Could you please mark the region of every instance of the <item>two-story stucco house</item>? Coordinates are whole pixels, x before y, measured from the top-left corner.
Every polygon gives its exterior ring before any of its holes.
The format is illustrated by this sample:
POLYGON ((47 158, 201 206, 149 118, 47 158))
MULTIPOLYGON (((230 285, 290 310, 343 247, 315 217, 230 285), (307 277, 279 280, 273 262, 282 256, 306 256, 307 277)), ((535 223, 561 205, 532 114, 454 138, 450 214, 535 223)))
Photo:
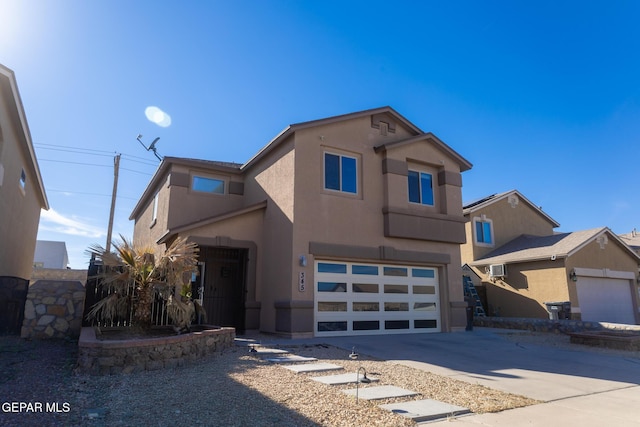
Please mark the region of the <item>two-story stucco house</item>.
POLYGON ((464 206, 467 241, 462 247, 462 259, 466 273, 479 284, 480 293, 486 294, 488 314, 497 316, 547 318, 557 310, 575 319, 633 324, 640 322, 638 310, 638 267, 640 257, 607 227, 566 233, 554 232, 558 223, 516 190, 490 196, 464 206), (564 304, 554 303, 570 303, 570 312, 564 304))
POLYGON ((165 157, 130 217, 135 220, 134 243, 164 246, 180 235, 200 244, 201 275, 193 282, 209 315, 209 323, 291 336, 313 336, 452 331, 465 326, 465 307, 461 281, 460 244, 466 241, 461 196, 461 172, 470 169, 472 164, 431 133, 425 133, 390 107, 386 107, 291 125, 244 164, 165 157))
POLYGON ((14 72, 0 64, 0 328, 4 325, 14 325, 11 329, 19 328, 21 321, 28 284, 33 268, 33 262, 37 233, 41 210, 49 207, 24 110, 18 89, 14 72))

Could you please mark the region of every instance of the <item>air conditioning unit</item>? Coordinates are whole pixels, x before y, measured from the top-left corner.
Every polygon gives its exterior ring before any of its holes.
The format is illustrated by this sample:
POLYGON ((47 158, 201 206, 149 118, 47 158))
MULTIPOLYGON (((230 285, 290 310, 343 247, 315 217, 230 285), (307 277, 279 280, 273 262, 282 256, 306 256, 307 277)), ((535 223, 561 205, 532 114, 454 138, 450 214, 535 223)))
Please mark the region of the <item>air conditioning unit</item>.
POLYGON ((505 277, 506 275, 506 265, 502 264, 495 264, 489 266, 489 273, 490 277, 505 277))

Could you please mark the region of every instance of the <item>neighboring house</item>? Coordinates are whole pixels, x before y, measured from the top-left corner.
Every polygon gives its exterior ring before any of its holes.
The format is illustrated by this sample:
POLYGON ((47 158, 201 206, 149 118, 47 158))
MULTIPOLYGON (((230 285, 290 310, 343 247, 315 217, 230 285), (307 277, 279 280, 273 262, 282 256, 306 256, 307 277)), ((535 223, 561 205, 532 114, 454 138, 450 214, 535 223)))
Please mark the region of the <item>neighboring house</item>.
POLYGON ((291 125, 244 164, 165 157, 129 218, 135 220, 134 243, 157 245, 160 250, 178 236, 185 236, 200 245, 201 276, 194 280, 194 295, 201 298, 209 316, 209 323, 294 336, 312 336, 453 331, 465 327, 465 306, 462 288, 459 245, 465 241, 461 194, 461 172, 471 169, 471 164, 430 132, 426 134, 390 107, 386 107, 291 125))
POLYGON ((26 117, 13 71, 0 64, 0 272, 0 277, 16 277, 28 280, 32 272, 37 232, 41 210, 49 208, 26 117))
POLYGON ((37 240, 34 258, 34 268, 59 269, 67 269, 68 265, 68 255, 65 242, 57 241, 49 241, 37 240))
POLYGON ((462 261, 482 278, 490 316, 549 318, 549 308, 564 309, 551 303, 571 302, 570 317, 576 319, 634 324, 639 323, 638 306, 638 267, 640 257, 607 227, 568 233, 554 233, 553 229, 560 225, 517 191, 512 191, 493 195, 465 206, 464 214, 468 221, 466 229, 467 241, 462 247, 462 261))
POLYGON ((628 245, 636 254, 640 255, 640 235, 635 228, 629 233, 619 235, 620 239, 628 245))
POLYGON ((28 284, 33 268, 33 259, 41 210, 49 207, 24 110, 13 71, 0 64, 0 333, 5 331, 14 332, 20 328, 28 284))

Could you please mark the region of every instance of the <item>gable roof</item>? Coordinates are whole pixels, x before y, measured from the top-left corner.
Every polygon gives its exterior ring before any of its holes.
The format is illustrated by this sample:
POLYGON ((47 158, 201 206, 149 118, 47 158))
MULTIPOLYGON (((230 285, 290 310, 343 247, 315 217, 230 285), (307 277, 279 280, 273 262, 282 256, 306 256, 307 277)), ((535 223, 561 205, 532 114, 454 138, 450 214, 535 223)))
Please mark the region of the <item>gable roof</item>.
POLYGON ((24 109, 17 85, 15 74, 12 70, 0 64, 0 86, 2 86, 1 94, 10 94, 5 100, 9 109, 10 119, 16 123, 18 135, 18 145, 20 149, 24 154, 25 158, 30 161, 25 167, 29 169, 35 178, 34 186, 38 194, 41 208, 46 210, 50 209, 39 167, 32 142, 31 136, 24 109))
POLYGON ((129 220, 134 220, 139 213, 147 206, 151 198, 155 196, 156 188, 158 183, 168 172, 172 164, 223 172, 239 174, 242 165, 238 163, 206 160, 165 156, 162 160, 140 198, 129 216, 129 220))
POLYGON ((406 145, 422 141, 427 141, 435 145, 451 156, 452 158, 456 160, 460 167, 461 172, 471 169, 472 164, 431 132, 427 132, 403 140, 391 142, 374 147, 376 153, 389 150, 406 145))
POLYGON ((534 204, 518 191, 514 189, 509 191, 488 196, 467 204, 463 206, 463 215, 468 215, 507 198, 512 195, 516 195, 520 199, 528 205, 536 212, 553 225, 553 229, 560 226, 560 224, 548 215, 539 207, 534 204))
POLYGON ((178 164, 193 167, 199 167, 212 170, 218 170, 224 172, 241 174, 282 143, 291 135, 300 130, 322 125, 326 125, 368 116, 382 114, 389 114, 416 136, 397 142, 375 147, 376 152, 402 145, 417 142, 421 140, 428 140, 436 145, 452 156, 460 165, 462 171, 470 169, 472 165, 465 159, 432 133, 425 133, 391 107, 386 106, 377 108, 315 120, 290 125, 281 132, 244 164, 174 157, 164 157, 129 217, 129 220, 134 220, 148 204, 155 193, 155 189, 158 183, 170 169, 170 164, 178 164))
POLYGON ((489 253, 484 257, 469 264, 475 266, 494 264, 504 264, 565 258, 571 256, 590 243, 604 235, 609 239, 618 242, 635 260, 640 261, 640 257, 623 242, 607 227, 565 233, 560 233, 548 236, 542 236, 522 235, 489 253))
MULTIPOLYGON (((290 125, 280 133, 242 166, 242 170, 249 168, 264 156, 297 131, 317 126, 331 124, 362 117, 386 113, 391 116, 415 134, 416 141, 411 138, 394 143, 388 144, 388 146, 413 142, 424 139, 428 139, 439 146, 459 162, 462 171, 470 169, 472 165, 455 151, 431 133, 425 133, 390 106, 386 106, 377 108, 315 120, 290 125)), ((381 146, 376 148, 376 152, 387 147, 381 146)))

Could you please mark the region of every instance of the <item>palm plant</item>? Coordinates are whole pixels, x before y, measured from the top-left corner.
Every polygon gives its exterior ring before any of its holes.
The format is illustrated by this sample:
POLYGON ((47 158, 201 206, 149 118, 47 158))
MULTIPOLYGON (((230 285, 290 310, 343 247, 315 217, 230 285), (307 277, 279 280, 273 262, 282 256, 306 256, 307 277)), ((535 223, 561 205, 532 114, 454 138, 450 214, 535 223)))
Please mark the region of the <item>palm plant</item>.
POLYGON ((156 259, 155 250, 150 247, 138 247, 121 235, 121 243, 114 243, 115 252, 108 251, 99 245, 93 245, 88 249, 88 253, 102 260, 104 270, 99 276, 99 286, 108 287, 112 292, 93 306, 87 315, 88 319, 112 320, 126 317, 128 310, 132 307, 132 325, 147 330, 151 325, 151 307, 156 295, 167 301, 168 312, 178 330, 186 328, 195 317, 196 308, 191 300, 183 301, 180 295, 181 289, 190 285, 191 273, 197 271, 197 260, 198 248, 196 244, 180 237, 174 240, 161 257, 156 259))

